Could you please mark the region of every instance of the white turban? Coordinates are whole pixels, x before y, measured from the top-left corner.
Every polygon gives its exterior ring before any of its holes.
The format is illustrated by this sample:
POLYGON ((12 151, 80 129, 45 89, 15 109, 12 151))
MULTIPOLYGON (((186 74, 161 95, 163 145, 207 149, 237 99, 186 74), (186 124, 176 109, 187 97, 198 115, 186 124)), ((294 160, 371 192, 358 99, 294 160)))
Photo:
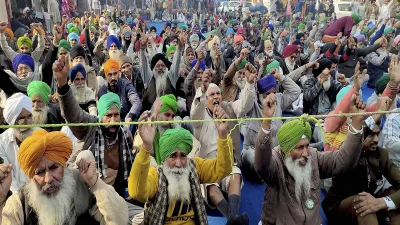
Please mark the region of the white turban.
POLYGON ((15 125, 16 120, 24 108, 30 112, 32 112, 32 100, 27 96, 21 93, 16 93, 6 100, 6 104, 3 113, 5 120, 9 125, 15 125))
POLYGON ((104 23, 105 22, 105 18, 104 17, 100 17, 100 22, 104 23))

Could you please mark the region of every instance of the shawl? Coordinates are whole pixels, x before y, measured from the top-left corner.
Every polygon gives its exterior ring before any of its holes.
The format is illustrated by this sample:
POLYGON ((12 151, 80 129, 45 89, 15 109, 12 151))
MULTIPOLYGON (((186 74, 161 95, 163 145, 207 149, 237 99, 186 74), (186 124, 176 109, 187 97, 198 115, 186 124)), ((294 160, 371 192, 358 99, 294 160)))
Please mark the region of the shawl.
POLYGON ((10 77, 11 82, 12 82, 17 89, 24 93, 28 92, 27 91, 27 88, 30 82, 37 80, 42 80, 42 75, 37 72, 30 72, 26 78, 22 79, 18 78, 16 74, 9 70, 5 70, 5 71, 10 77))

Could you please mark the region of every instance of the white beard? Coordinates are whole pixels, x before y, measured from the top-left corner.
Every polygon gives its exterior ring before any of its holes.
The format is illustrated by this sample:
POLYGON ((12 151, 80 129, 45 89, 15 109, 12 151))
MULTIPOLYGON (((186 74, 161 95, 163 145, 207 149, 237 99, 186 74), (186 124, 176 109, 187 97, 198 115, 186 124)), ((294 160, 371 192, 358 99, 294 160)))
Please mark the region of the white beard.
POLYGON ((234 78, 234 79, 237 86, 238 86, 240 90, 243 90, 247 82, 248 81, 244 78, 237 78, 236 74, 234 78))
POLYGON ((72 218, 70 218, 72 199, 74 198, 75 182, 72 173, 69 169, 64 169, 64 175, 63 179, 60 184, 60 189, 56 195, 48 196, 44 194, 33 179, 28 182, 26 187, 28 191, 27 192, 27 200, 29 204, 35 211, 37 215, 38 221, 40 225, 45 225, 64 224, 65 221, 68 221, 72 218))
POLYGON ((190 203, 191 197, 191 191, 189 178, 190 174, 189 165, 190 161, 187 161, 186 167, 182 168, 172 168, 174 169, 169 168, 165 162, 164 163, 163 168, 163 172, 167 179, 168 183, 168 193, 169 201, 170 203, 174 201, 175 200, 179 200, 186 201, 190 203))
POLYGON ((156 89, 157 97, 164 95, 167 84, 167 79, 168 69, 164 70, 166 71, 160 72, 156 72, 154 69, 153 72, 156 83, 156 89))
POLYGON ((216 53, 214 49, 211 49, 210 52, 210 57, 211 57, 213 61, 217 59, 217 57, 216 53))
POLYGON ((12 130, 14 137, 18 140, 22 142, 23 141, 27 138, 32 135, 34 130, 32 129, 34 128, 11 128, 14 130, 12 130))
POLYGON ((286 64, 289 71, 289 72, 293 72, 294 71, 295 63, 296 62, 292 62, 289 58, 286 58, 285 61, 286 64))
POLYGON ((328 78, 328 80, 323 83, 323 87, 325 92, 327 92, 331 86, 330 78, 328 78))
POLYGON ((301 166, 300 167, 299 162, 305 159, 301 158, 294 160, 289 155, 285 160, 285 165, 288 171, 295 181, 295 190, 296 198, 299 202, 301 201, 301 197, 304 196, 306 200, 309 196, 309 193, 311 185, 311 178, 312 172, 311 161, 311 157, 309 157, 305 166, 301 166))
POLYGON ((85 85, 76 86, 73 84, 70 85, 70 86, 78 103, 85 103, 86 101, 85 89, 86 85, 84 84, 85 85))
POLYGON ((109 58, 114 60, 118 62, 119 62, 120 54, 121 56, 121 51, 119 50, 113 50, 111 51, 110 49, 109 54, 109 58))
POLYGON ((49 110, 49 107, 47 106, 43 107, 45 108, 40 109, 40 111, 37 110, 39 109, 33 109, 32 113, 33 119, 34 124, 46 124, 47 122, 47 114, 49 110))
POLYGON ((274 56, 273 55, 273 50, 270 50, 265 53, 270 57, 274 56))

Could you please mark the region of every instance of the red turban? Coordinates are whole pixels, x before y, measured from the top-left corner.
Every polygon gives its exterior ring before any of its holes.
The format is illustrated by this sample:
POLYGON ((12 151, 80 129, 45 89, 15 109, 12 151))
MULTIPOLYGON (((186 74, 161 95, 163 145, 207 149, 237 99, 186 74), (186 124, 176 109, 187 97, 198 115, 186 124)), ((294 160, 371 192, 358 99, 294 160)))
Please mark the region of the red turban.
POLYGON ((283 54, 284 58, 290 57, 292 54, 297 53, 298 53, 298 46, 296 45, 289 45, 285 47, 283 51, 283 54))

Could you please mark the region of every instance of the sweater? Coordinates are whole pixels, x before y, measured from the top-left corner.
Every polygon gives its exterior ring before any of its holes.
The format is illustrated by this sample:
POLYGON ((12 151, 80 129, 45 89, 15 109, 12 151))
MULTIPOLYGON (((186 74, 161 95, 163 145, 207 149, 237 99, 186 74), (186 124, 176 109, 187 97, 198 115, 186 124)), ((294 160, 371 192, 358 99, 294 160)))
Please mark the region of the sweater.
POLYGON ((337 36, 341 31, 343 34, 343 36, 349 36, 354 25, 354 21, 352 17, 350 16, 345 16, 340 18, 335 21, 325 30, 324 35, 333 36, 337 36))

